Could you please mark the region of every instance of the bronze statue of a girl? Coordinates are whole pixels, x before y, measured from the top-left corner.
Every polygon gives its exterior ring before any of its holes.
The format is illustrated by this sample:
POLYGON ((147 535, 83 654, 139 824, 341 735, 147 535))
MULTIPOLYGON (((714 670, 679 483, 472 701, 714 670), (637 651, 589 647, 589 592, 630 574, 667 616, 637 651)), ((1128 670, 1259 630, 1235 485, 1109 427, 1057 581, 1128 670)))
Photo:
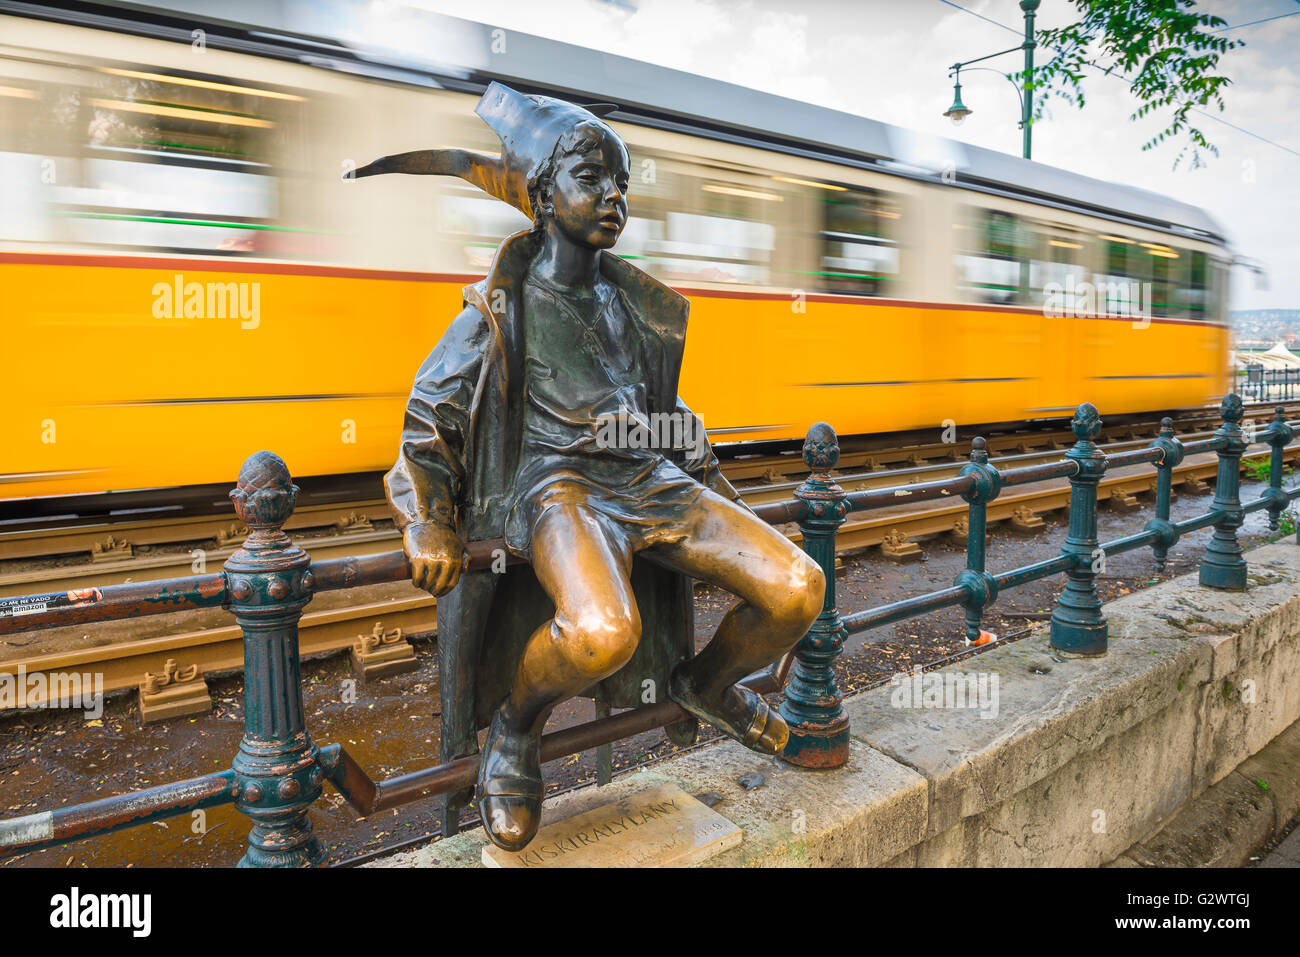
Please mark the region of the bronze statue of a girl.
POLYGON ((630 707, 663 677, 670 699, 756 751, 777 755, 789 736, 785 720, 738 680, 778 660, 798 642, 822 608, 825 581, 820 568, 792 543, 747 509, 721 473, 699 422, 677 397, 688 310, 688 300, 609 252, 627 224, 630 156, 624 141, 601 117, 612 107, 580 107, 548 97, 526 96, 493 82, 475 110, 502 140, 500 157, 463 150, 418 151, 376 160, 355 176, 394 172, 457 175, 523 211, 535 225, 501 243, 487 278, 464 289, 465 305, 419 371, 408 404, 399 458, 385 481, 416 585, 439 596, 440 681, 459 690, 443 713, 444 754, 477 749, 477 729, 487 727, 478 782, 481 820, 494 843, 511 850, 525 846, 539 827, 543 792, 538 743, 554 706, 600 683, 617 705, 630 707), (718 585, 740 598, 696 656, 690 624, 691 577, 718 585), (462 573, 465 540, 500 538, 531 567, 531 574, 462 573), (655 420, 676 415, 673 448, 656 441, 655 420), (629 430, 605 428, 614 418, 633 423, 634 440, 613 440, 629 430))

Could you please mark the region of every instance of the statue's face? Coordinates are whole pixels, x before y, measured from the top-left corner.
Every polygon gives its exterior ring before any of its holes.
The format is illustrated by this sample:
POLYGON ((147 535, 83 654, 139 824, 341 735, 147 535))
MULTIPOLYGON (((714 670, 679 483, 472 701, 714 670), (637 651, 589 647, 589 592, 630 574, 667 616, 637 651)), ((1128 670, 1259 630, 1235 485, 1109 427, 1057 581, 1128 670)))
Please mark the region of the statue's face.
POLYGON ((585 152, 562 157, 556 170, 551 198, 551 217, 556 227, 573 242, 598 249, 613 247, 626 224, 628 213, 627 199, 630 159, 626 146, 617 137, 603 136, 597 144, 585 152))

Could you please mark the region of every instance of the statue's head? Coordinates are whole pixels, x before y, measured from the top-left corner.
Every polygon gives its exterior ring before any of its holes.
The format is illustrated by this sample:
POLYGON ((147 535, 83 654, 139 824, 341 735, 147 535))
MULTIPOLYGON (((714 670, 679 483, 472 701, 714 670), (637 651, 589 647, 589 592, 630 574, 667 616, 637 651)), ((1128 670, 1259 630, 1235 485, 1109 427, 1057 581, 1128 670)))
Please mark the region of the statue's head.
POLYGON ((600 120, 580 120, 560 136, 550 156, 528 181, 529 204, 533 211, 535 231, 556 230, 575 243, 601 249, 612 248, 626 224, 628 214, 627 199, 630 171, 630 155, 621 137, 600 120))
POLYGON ((601 119, 617 107, 605 103, 582 107, 547 96, 524 95, 493 81, 475 109, 501 140, 503 150, 499 156, 462 149, 423 150, 382 158, 354 172, 356 177, 392 172, 457 175, 525 213, 533 220, 536 233, 556 228, 572 241, 601 249, 613 246, 626 224, 630 155, 620 136, 601 119))

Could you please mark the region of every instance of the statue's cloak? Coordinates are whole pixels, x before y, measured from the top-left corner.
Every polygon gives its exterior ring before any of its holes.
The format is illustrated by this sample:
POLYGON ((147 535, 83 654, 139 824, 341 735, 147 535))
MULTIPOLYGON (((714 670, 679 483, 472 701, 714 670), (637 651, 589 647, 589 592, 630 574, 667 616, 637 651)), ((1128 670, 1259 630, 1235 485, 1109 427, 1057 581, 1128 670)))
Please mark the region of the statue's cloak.
MULTIPOLYGON (((465 306, 419 370, 407 407, 399 459, 384 481, 398 527, 431 520, 453 525, 465 541, 502 539, 522 446, 524 341, 523 282, 538 247, 538 235, 523 231, 503 241, 486 279, 464 288, 465 306)), ((438 635, 442 712, 442 756, 445 761, 478 751, 478 731, 509 692, 526 639, 555 612, 529 565, 511 564, 504 572, 498 570, 466 571, 455 589, 438 601, 438 635)), ((585 693, 617 709, 665 700, 670 669, 694 653, 691 579, 636 557, 631 580, 642 623, 642 639, 629 664, 585 693)), ((623 293, 630 318, 642 332, 649 412, 692 415, 677 395, 690 304, 684 297, 609 252, 600 253, 601 275, 623 293)), ((691 475, 730 500, 739 496, 722 475, 710 447, 689 463, 691 475)), ((686 452, 669 452, 671 459, 687 469, 686 452)))

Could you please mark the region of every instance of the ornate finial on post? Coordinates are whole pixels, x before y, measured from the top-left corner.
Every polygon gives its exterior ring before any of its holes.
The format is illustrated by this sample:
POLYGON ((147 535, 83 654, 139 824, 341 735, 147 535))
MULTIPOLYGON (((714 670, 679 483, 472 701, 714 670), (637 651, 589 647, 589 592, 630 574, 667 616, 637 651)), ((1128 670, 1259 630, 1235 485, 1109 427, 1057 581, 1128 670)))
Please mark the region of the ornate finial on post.
POLYGON ((839 461, 839 446, 833 429, 826 423, 818 423, 810 429, 803 447, 803 458, 811 473, 794 494, 805 505, 800 524, 803 550, 821 566, 826 582, 823 610, 796 648, 793 674, 779 711, 790 727, 790 736, 781 757, 789 763, 808 768, 835 768, 847 763, 849 747, 849 723, 831 668, 847 635, 837 609, 835 593, 835 543, 837 531, 849 511, 844 491, 828 475, 839 461))
POLYGON ((1097 532, 1097 494, 1099 482, 1107 467, 1106 456, 1094 442, 1101 432, 1102 422, 1097 409, 1090 403, 1082 403, 1070 423, 1077 442, 1066 454, 1066 458, 1075 463, 1077 470, 1070 478, 1071 487, 1068 533, 1062 549, 1063 555, 1072 556, 1075 562, 1067 571, 1067 583, 1051 616, 1050 643, 1053 648, 1066 654, 1094 656, 1107 652, 1108 627, 1101 613, 1101 603, 1095 587, 1095 577, 1104 570, 1105 555, 1099 547, 1097 532))
POLYGON ((325 855, 313 833, 305 811, 321 792, 322 774, 317 763, 317 751, 306 730, 302 698, 297 627, 302 608, 311 600, 313 583, 309 556, 291 542, 280 526, 291 516, 298 492, 282 459, 264 450, 250 457, 241 469, 238 487, 229 494, 241 519, 251 531, 243 546, 227 560, 224 571, 232 610, 244 633, 245 733, 233 765, 239 790, 235 805, 253 821, 248 848, 240 867, 299 867, 320 865, 325 855))
POLYGON ((1284 450, 1294 437, 1294 431, 1287 423, 1284 406, 1276 406, 1275 415, 1267 430, 1265 439, 1271 447, 1269 488, 1266 494, 1271 502, 1267 508, 1270 530, 1277 531, 1281 514, 1290 503, 1290 497, 1282 488, 1284 464, 1284 450))
POLYGON ((1159 537, 1152 545, 1157 571, 1164 572, 1166 565, 1167 554, 1179 537, 1176 529, 1170 520, 1173 469, 1182 462, 1185 454, 1183 444, 1175 436, 1172 418, 1164 417, 1157 437, 1150 445, 1161 450, 1161 459, 1157 462, 1156 517, 1147 523, 1146 529, 1157 533, 1159 537))
POLYGON ((813 425, 807 434, 802 450, 804 462, 815 476, 828 480, 828 473, 838 464, 840 452, 837 439, 833 429, 828 423, 823 422, 813 425))
POLYGON ((1220 410, 1221 416, 1225 422, 1240 424, 1244 414, 1244 404, 1239 394, 1230 391, 1222 400, 1220 410))
POLYGON ((1247 567, 1236 531, 1244 523, 1244 513, 1240 501, 1240 460, 1247 446, 1240 424, 1243 414, 1241 397, 1234 392, 1224 396, 1220 409, 1224 422, 1215 433, 1215 440, 1220 443, 1218 450, 1218 468, 1212 510, 1219 515, 1200 567, 1199 580, 1201 585, 1214 588, 1238 590, 1245 589, 1247 581, 1247 567))
POLYGON ((1091 442, 1101 434, 1102 422, 1098 411, 1093 404, 1085 402, 1079 406, 1071 421, 1072 432, 1078 442, 1091 442))
POLYGON ((237 513, 243 523, 261 539, 269 539, 280 533, 280 527, 292 514, 299 489, 292 481, 287 465, 276 455, 268 451, 259 451, 248 458, 241 468, 237 487, 229 493, 237 513))
POLYGON ((980 639, 982 613, 996 598, 998 591, 996 580, 986 572, 987 503, 997 497, 1002 487, 1002 477, 996 468, 990 465, 985 438, 976 436, 972 441, 970 461, 958 474, 971 477, 971 485, 961 496, 969 504, 967 528, 967 568, 956 577, 954 584, 964 590, 963 602, 967 641, 973 643, 980 639))

